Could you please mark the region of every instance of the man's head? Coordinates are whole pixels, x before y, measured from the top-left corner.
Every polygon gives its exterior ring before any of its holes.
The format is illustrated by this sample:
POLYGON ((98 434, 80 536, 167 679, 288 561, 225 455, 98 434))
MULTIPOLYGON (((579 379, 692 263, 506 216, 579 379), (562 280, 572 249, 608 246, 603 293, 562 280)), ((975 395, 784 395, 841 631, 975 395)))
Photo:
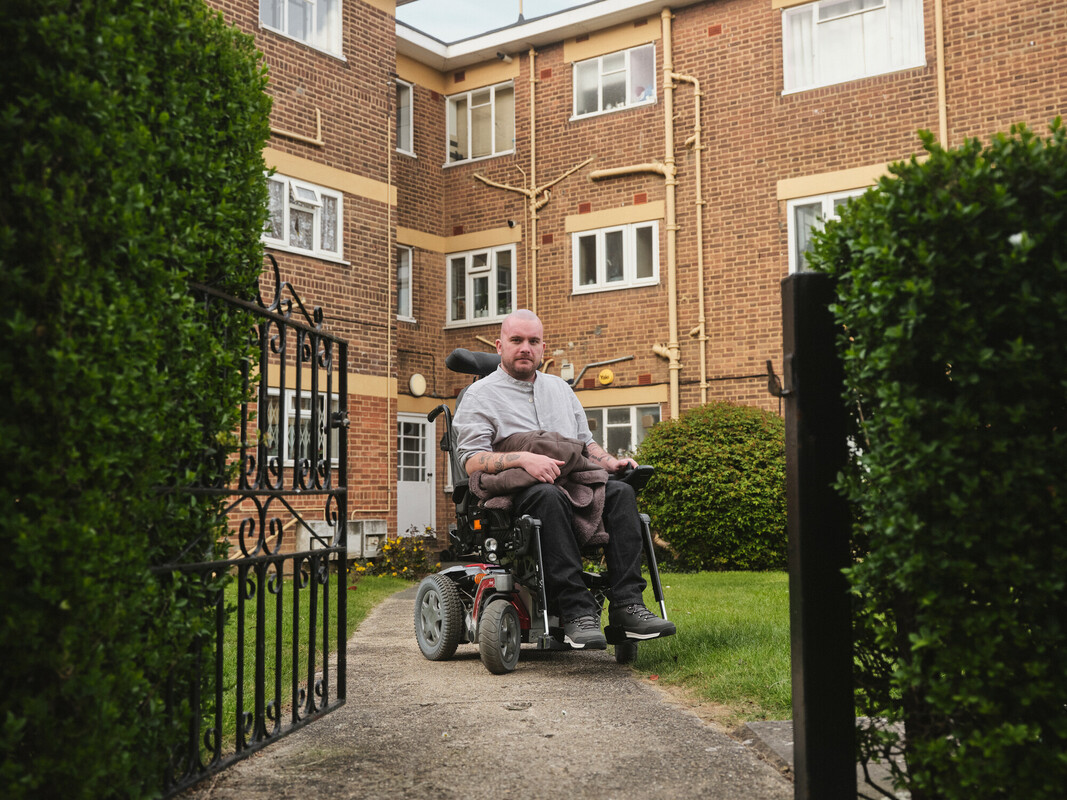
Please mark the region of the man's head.
POLYGON ((544 352, 544 342, 543 325, 537 316, 531 311, 523 309, 512 312, 502 323, 500 337, 496 342, 497 351, 501 356, 502 367, 510 376, 518 380, 531 381, 535 379, 536 371, 542 360, 544 352))

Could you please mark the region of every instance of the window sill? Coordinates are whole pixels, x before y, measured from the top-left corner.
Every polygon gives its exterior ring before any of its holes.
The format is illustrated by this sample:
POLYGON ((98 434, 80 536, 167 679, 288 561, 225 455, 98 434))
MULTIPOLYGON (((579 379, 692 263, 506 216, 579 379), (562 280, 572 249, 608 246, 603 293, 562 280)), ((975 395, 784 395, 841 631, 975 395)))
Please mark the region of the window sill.
POLYGON ((657 276, 655 279, 650 279, 607 286, 603 285, 590 285, 572 288, 572 296, 578 295, 593 294, 654 286, 659 286, 659 280, 657 276))
POLYGON ((473 321, 454 321, 448 322, 443 326, 445 330, 467 328, 491 325, 499 325, 507 316, 501 316, 480 318, 473 321))
POLYGON ((313 258, 346 266, 351 266, 351 263, 341 257, 326 253, 311 251, 293 247, 270 241, 263 242, 265 248, 313 258))
POLYGON ((469 164, 488 160, 514 154, 516 150, 511 150, 480 157, 454 161, 447 161, 443 164, 443 168, 447 168, 469 164))
POLYGON ((570 122, 574 122, 594 118, 644 107, 653 106, 657 104, 657 98, 650 98, 650 99, 634 103, 619 107, 583 114, 573 114, 569 119, 570 122))
POLYGON ((411 316, 397 315, 396 321, 411 324, 417 324, 417 319, 411 316))
POLYGON ((259 27, 260 31, 266 31, 288 40, 302 45, 317 52, 345 63, 348 61, 343 54, 329 50, 299 38, 290 35, 279 30, 266 25, 260 22, 259 27))
POLYGON ((925 60, 915 64, 901 66, 885 71, 849 78, 845 80, 821 84, 806 85, 806 86, 782 90, 781 95, 784 97, 826 88, 841 86, 846 84, 884 76, 921 68, 927 66, 925 60))
POLYGON ((413 158, 417 158, 416 152, 412 151, 403 149, 398 147, 396 148, 396 152, 401 155, 407 156, 413 158))

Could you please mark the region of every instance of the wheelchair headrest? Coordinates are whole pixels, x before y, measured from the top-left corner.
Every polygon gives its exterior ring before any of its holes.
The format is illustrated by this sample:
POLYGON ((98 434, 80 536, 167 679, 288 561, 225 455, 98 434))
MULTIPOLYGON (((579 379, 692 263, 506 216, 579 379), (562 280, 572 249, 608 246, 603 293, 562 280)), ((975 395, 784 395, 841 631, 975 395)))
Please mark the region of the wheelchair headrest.
POLYGON ((448 369, 455 372, 486 377, 495 371, 501 360, 500 355, 496 353, 478 352, 473 352, 463 348, 456 348, 446 358, 445 363, 448 369))

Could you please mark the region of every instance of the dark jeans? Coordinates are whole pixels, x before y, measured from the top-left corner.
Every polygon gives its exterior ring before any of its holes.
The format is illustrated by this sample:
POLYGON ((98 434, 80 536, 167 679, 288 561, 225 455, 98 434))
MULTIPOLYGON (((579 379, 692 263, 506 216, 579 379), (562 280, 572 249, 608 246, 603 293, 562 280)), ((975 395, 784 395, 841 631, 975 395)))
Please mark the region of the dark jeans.
MULTIPOLYGON (((600 610, 582 578, 582 556, 572 528, 573 510, 568 499, 556 485, 541 483, 523 490, 515 496, 515 508, 519 516, 527 514, 541 521, 541 543, 549 608, 559 607, 561 621, 588 614, 598 614, 600 610)), ((619 607, 641 602, 646 583, 641 574, 641 560, 643 549, 641 522, 638 514, 635 492, 630 485, 618 480, 609 480, 606 485, 603 517, 604 525, 609 534, 609 543, 606 548, 606 560, 611 582, 611 604, 619 607)))

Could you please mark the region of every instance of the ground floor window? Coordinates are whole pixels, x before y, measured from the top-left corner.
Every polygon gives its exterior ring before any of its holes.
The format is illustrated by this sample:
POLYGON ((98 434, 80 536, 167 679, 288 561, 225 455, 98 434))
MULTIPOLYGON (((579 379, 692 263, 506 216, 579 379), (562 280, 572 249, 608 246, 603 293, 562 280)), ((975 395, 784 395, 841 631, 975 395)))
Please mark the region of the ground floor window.
POLYGON ((660 420, 660 405, 623 406, 586 409, 586 415, 593 438, 606 452, 618 458, 632 456, 650 428, 660 420))
POLYGON ((270 389, 266 417, 261 423, 261 435, 267 449, 267 458, 280 458, 285 464, 292 464, 294 460, 308 460, 314 465, 328 456, 332 464, 337 464, 339 453, 339 429, 330 425, 331 416, 340 410, 337 395, 330 395, 318 394, 318 409, 313 409, 313 399, 310 391, 302 391, 298 397, 296 390, 270 389))

